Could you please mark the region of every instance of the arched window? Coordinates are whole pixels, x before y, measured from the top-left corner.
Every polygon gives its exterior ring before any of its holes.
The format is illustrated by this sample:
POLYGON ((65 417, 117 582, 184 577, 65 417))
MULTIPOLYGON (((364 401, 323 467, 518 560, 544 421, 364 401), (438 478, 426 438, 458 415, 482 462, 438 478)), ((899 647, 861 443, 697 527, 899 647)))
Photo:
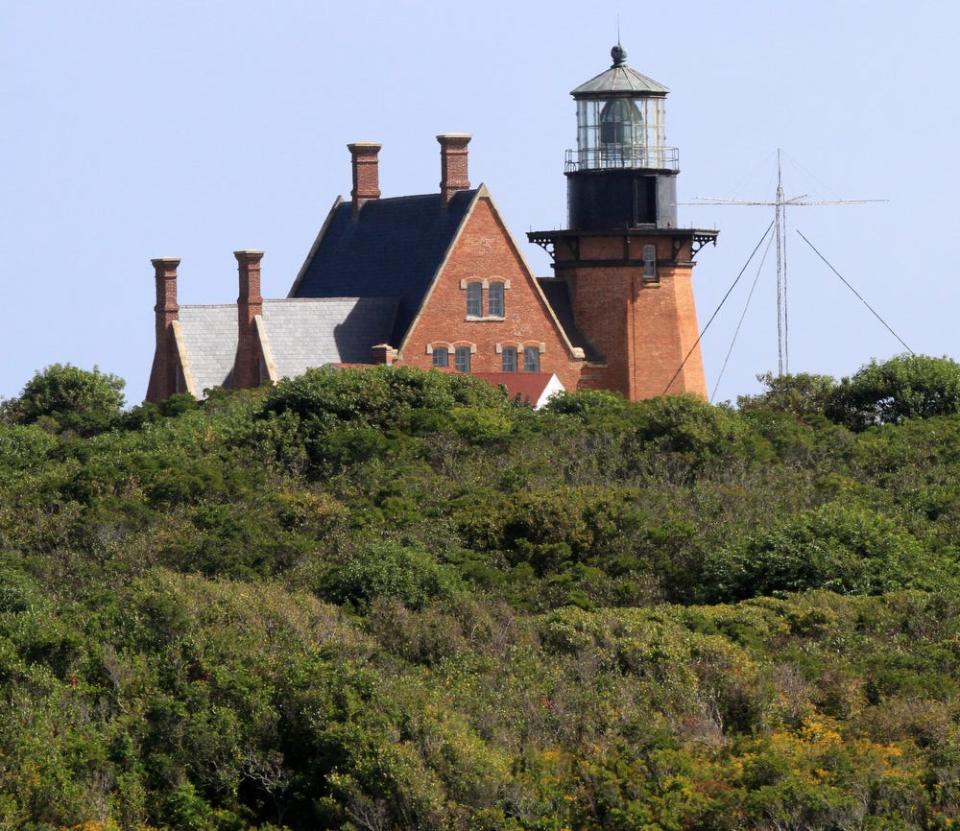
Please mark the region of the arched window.
POLYGON ((471 346, 457 346, 455 349, 455 367, 458 372, 467 373, 471 371, 471 346))
POLYGON ((483 317, 482 288, 481 282, 472 282, 467 284, 466 289, 467 293, 466 314, 470 317, 483 317))
POLYGON ((502 371, 505 372, 513 373, 517 371, 517 361, 518 355, 516 347, 505 347, 502 348, 502 371))
POLYGON ((656 246, 652 244, 643 245, 643 279, 647 281, 655 281, 657 278, 656 261, 656 246))
POLYGON ((447 368, 449 365, 449 353, 446 346, 434 347, 432 354, 432 365, 436 368, 447 368))
POLYGON ((505 313, 505 300, 504 283, 500 282, 490 282, 488 292, 488 307, 487 312, 490 317, 504 317, 505 313))
POLYGON ((523 371, 526 372, 538 373, 540 370, 540 354, 539 347, 535 346, 525 346, 523 351, 524 361, 523 371))

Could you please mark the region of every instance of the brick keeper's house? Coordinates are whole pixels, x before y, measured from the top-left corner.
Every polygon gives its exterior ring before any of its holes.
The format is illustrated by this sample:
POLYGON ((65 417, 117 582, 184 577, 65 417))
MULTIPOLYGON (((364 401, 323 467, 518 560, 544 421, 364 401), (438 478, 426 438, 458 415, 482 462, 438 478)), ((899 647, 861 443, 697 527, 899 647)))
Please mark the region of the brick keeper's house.
POLYGON ((568 229, 528 233, 529 241, 544 247, 553 256, 553 276, 535 277, 484 184, 472 189, 468 175, 468 134, 440 134, 440 190, 430 194, 380 198, 378 143, 350 143, 353 185, 350 202, 336 199, 285 299, 263 299, 260 288, 261 251, 236 250, 240 292, 235 305, 178 305, 177 258, 153 259, 156 284, 156 348, 146 400, 157 401, 186 390, 200 398, 211 387, 249 388, 324 365, 387 364, 473 373, 537 404, 556 389, 611 389, 633 400, 671 392, 706 393, 691 280, 695 254, 718 232, 677 227, 676 185, 679 152, 665 144, 665 87, 629 67, 622 46, 612 49, 613 66, 571 92, 577 106, 577 148, 567 152, 568 229))

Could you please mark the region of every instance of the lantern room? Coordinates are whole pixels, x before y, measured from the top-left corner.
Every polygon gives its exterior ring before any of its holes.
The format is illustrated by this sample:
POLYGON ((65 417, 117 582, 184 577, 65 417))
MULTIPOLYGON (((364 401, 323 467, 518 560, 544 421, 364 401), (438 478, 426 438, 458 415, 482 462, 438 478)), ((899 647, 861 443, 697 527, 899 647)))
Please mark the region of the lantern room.
POLYGON ((666 145, 665 104, 668 88, 628 66, 626 50, 619 43, 611 49, 612 67, 571 91, 577 107, 577 148, 566 152, 565 171, 568 177, 568 197, 571 227, 585 229, 646 225, 671 227, 676 225, 675 178, 678 171, 678 149, 666 145))
POLYGON ((634 70, 626 64, 627 51, 619 43, 611 51, 613 63, 609 69, 573 90, 571 94, 577 103, 577 148, 567 152, 567 170, 601 169, 622 167, 676 170, 678 160, 678 149, 666 146, 665 125, 665 99, 669 91, 666 87, 634 70))

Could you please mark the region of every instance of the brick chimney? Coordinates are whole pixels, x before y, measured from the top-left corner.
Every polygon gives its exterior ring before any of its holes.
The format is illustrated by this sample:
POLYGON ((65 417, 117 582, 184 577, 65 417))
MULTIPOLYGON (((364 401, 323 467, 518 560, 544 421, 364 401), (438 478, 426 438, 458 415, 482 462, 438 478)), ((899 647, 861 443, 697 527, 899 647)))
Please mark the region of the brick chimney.
POLYGON ((233 388, 245 388, 258 386, 260 382, 260 369, 261 351, 254 318, 262 314, 263 300, 261 293, 261 268, 260 263, 264 252, 257 250, 240 250, 233 252, 238 262, 239 279, 238 316, 238 343, 232 382, 233 388))
POLYGON ((371 356, 373 364, 392 365, 396 358, 397 350, 393 348, 388 344, 377 344, 372 347, 371 356))
POLYGON ((381 148, 381 144, 373 142, 357 142, 347 145, 351 155, 353 187, 351 193, 353 208, 353 212, 355 216, 366 201, 379 198, 381 193, 379 187, 378 154, 381 148))
POLYGON ((172 323, 178 320, 179 307, 177 300, 177 269, 180 263, 180 257, 162 257, 151 260, 154 270, 156 290, 155 320, 156 334, 155 354, 149 382, 146 400, 155 403, 165 400, 176 391, 179 365, 172 323))
POLYGON ((447 205, 456 191, 470 189, 468 174, 468 154, 467 147, 472 137, 468 134, 458 133, 438 134, 437 139, 441 146, 441 179, 440 186, 443 205, 447 205))

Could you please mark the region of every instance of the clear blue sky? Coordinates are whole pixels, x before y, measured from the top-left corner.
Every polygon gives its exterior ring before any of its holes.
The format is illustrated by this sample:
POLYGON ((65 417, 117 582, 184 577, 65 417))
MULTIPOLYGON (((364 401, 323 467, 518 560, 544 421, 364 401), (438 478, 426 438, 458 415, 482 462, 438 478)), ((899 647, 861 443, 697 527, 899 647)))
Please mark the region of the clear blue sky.
MULTIPOLYGON (((99 368, 126 377, 130 402, 143 399, 153 348, 152 256, 180 255, 180 302, 232 302, 237 298, 235 248, 263 248, 264 295, 284 297, 334 197, 350 191, 348 141, 381 140, 381 187, 385 195, 432 192, 439 179, 437 132, 472 132, 471 179, 488 185, 537 273, 549 274, 549 259, 525 242, 524 231, 565 224, 564 150, 576 141, 570 89, 607 67, 618 14, 630 64, 670 87, 667 139, 681 149, 680 199, 702 196, 769 197, 774 187, 774 148, 785 148, 787 191, 822 197, 885 197, 888 205, 798 210, 790 217, 918 352, 958 356, 956 278, 960 236, 958 4, 951 2, 628 2, 382 2, 134 0, 79 2, 4 0, 0 4, 0 165, 0 248, 3 258, 0 396, 15 396, 34 370, 57 361, 99 368)), ((790 240, 792 370, 845 375, 869 359, 900 352, 899 345, 795 238, 790 240)), ((681 208, 686 224, 721 228, 719 246, 702 251, 694 280, 701 323, 706 321, 770 219, 755 209, 681 208)), ((766 270, 718 395, 721 400, 758 388, 753 375, 776 366, 774 277, 766 270)), ((709 385, 713 387, 748 289, 749 273, 703 342, 709 385)))

